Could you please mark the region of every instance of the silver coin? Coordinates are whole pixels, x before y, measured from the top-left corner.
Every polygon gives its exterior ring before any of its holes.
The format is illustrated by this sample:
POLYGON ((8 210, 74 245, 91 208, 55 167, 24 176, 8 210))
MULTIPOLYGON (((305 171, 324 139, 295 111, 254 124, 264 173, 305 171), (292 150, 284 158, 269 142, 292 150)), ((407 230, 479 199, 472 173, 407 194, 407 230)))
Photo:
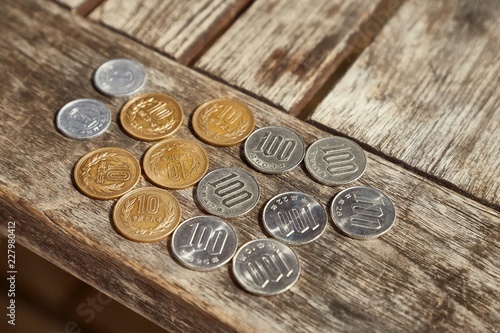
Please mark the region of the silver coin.
POLYGON ((289 244, 302 244, 310 242, 321 236, 325 229, 327 224, 328 218, 326 211, 320 203, 313 197, 307 194, 298 192, 285 192, 274 197, 265 205, 263 213, 263 223, 266 230, 271 236, 289 244))
POLYGON ((292 287, 298 279, 300 274, 300 266, 298 258, 292 249, 286 245, 276 240, 270 239, 257 239, 244 244, 237 252, 233 258, 233 274, 238 283, 246 290, 252 293, 260 295, 274 295, 284 292, 292 287))
POLYGON ((126 96, 135 93, 144 85, 146 78, 146 74, 142 66, 136 61, 125 59, 114 59, 103 64, 94 72, 94 84, 97 90, 104 94, 112 96, 126 96))
POLYGON ((109 126, 111 122, 111 113, 107 106, 98 100, 90 99, 79 99, 68 103, 59 110, 57 115, 56 122, 57 128, 65 135, 72 138, 81 139, 86 139, 95 137, 103 133, 109 126))
POLYGON ((345 184, 353 181, 359 178, 364 172, 366 168, 366 157, 362 148, 357 144, 351 140, 340 137, 328 137, 315 141, 307 150, 306 155, 304 160, 307 170, 314 179, 323 184, 331 186, 345 184))
POLYGON ((212 216, 198 216, 189 219, 180 224, 173 233, 171 242, 173 253, 180 263, 189 268, 195 270, 210 270, 221 266, 228 262, 233 256, 237 248, 237 237, 235 231, 230 225, 219 218, 212 216))
POLYGON ((260 191, 258 183, 250 174, 243 170, 238 168, 220 168, 209 173, 202 178, 197 186, 196 195, 197 200, 204 210, 211 214, 223 217, 230 218, 240 216, 248 212, 256 206, 260 196, 260 191))
POLYGON ((333 221, 341 231, 352 238, 361 239, 370 239, 378 237, 389 231, 394 224, 396 215, 394 205, 390 199, 382 192, 374 188, 361 186, 349 188, 340 192, 334 199, 331 206, 331 213, 333 221))
POLYGON ((244 153, 245 157, 252 167, 261 172, 271 174, 282 173, 293 169, 299 165, 304 158, 305 150, 305 146, 303 140, 295 133, 287 128, 275 126, 269 126, 254 131, 246 140, 244 146, 244 153))

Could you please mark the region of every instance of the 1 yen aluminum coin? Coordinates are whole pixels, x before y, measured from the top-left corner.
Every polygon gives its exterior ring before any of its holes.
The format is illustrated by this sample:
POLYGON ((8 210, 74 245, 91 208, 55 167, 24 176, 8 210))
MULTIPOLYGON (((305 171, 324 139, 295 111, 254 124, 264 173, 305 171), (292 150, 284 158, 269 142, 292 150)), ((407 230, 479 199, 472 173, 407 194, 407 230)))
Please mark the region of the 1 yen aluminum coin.
POLYGON ((254 131, 246 140, 244 146, 244 156, 253 168, 263 173, 272 174, 277 174, 292 170, 300 164, 304 157, 305 153, 305 146, 303 140, 294 132, 286 128, 277 126, 269 126, 254 131))
POLYGON ((267 296, 282 293, 288 290, 297 282, 301 270, 299 261, 297 256, 291 248, 284 244, 276 240, 270 239, 257 239, 244 244, 237 252, 233 258, 233 273, 236 280, 244 289, 254 294, 267 296))
POLYGON ((390 198, 382 192, 374 188, 361 186, 349 188, 340 192, 334 199, 331 206, 331 212, 332 218, 336 226, 345 234, 353 238, 364 240, 376 238, 388 232, 394 224, 396 215, 394 205, 390 198))
POLYGON ((193 270, 210 270, 221 266, 228 262, 233 256, 237 248, 237 237, 233 228, 227 223, 219 218, 212 216, 198 216, 189 219, 180 224, 174 232, 172 236, 172 250, 174 255, 181 264, 193 270))
POLYGON ((60 109, 57 115, 56 121, 57 127, 63 134, 69 137, 77 139, 87 139, 96 137, 104 133, 111 123, 111 115, 110 111, 106 105, 99 101, 94 99, 77 99, 67 104, 60 109))
POLYGON ((328 218, 326 211, 320 203, 313 197, 307 194, 298 192, 286 192, 278 195, 269 200, 264 208, 263 215, 263 223, 266 230, 271 236, 291 245, 295 245, 307 243, 313 241, 321 236, 325 229, 327 224, 328 218))
POLYGON ((340 137, 328 137, 315 141, 308 149, 304 161, 307 169, 309 173, 314 179, 323 184, 332 186, 346 184, 359 178, 365 171, 367 162, 363 149, 357 144, 351 140, 340 137))
POLYGON ((125 59, 115 59, 106 62, 99 67, 97 69, 94 74, 94 84, 97 90, 106 95, 115 96, 125 96, 130 95, 138 91, 144 84, 146 80, 146 74, 142 66, 136 61, 125 59))
POLYGON ((260 196, 260 191, 259 186, 254 177, 244 170, 237 168, 221 168, 213 171, 204 176, 198 184, 195 197, 204 210, 211 214, 227 218, 231 218, 243 215, 253 209, 259 200, 260 196))

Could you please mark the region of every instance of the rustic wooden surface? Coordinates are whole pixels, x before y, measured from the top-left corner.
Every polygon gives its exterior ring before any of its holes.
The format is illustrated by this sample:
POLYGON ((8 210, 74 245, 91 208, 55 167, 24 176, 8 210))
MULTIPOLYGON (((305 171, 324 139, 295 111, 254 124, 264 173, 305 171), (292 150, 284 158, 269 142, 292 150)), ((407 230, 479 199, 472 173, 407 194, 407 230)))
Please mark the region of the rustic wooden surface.
POLYGON ((196 0, 125 0, 109 0, 104 2, 90 14, 90 18, 132 37, 163 52, 184 64, 189 63, 213 38, 219 34, 251 0, 206 0, 202 1, 196 0))
POLYGON ((401 7, 399 12, 382 31, 375 41, 360 57, 346 75, 318 107, 310 119, 316 124, 320 124, 353 138, 394 159, 443 181, 492 207, 500 208, 500 19, 500 2, 495 0, 488 1, 444 0, 429 2, 410 0, 401 7))
MULTIPOLYGON (((103 295, 85 283, 50 263, 31 251, 17 244, 16 249, 16 270, 23 273, 16 276, 16 314, 18 319, 15 327, 17 332, 28 333, 83 333, 95 332, 118 333, 138 332, 157 333, 165 332, 164 330, 147 319, 118 303, 103 295), (92 301, 97 301, 97 307, 92 307, 92 301), (69 328, 76 325, 74 329, 69 328)), ((0 304, 9 304, 8 296, 4 288, 0 294, 0 304)), ((7 243, 7 238, 0 234, 0 247, 4 248, 7 243)), ((13 332, 2 322, 2 332, 7 333, 13 332)), ((8 276, 7 271, 1 271, 0 278, 5 281, 8 276)))
MULTIPOLYGON (((167 240, 152 244, 139 244, 124 239, 115 232, 109 218, 114 202, 93 200, 80 194, 72 184, 71 174, 74 164, 84 153, 100 147, 111 146, 127 148, 139 159, 150 144, 137 141, 125 135, 116 123, 118 110, 127 99, 103 97, 93 89, 90 78, 95 67, 110 58, 121 57, 137 59, 146 67, 149 79, 144 90, 165 92, 178 99, 186 112, 185 125, 176 136, 195 140, 188 124, 193 110, 205 100, 217 97, 233 97, 244 101, 254 110, 258 128, 269 124, 286 126, 298 132, 308 144, 328 134, 223 84, 210 79, 95 23, 74 15, 47 1, 40 0, 6 1, 0 2, 0 10, 6 16, 0 22, 0 68, 3 74, 0 96, 0 170, 0 212, 2 227, 9 219, 17 222, 17 239, 32 250, 167 329, 180 332, 354 332, 457 332, 491 332, 498 328, 500 323, 499 212, 413 173, 369 152, 366 175, 352 185, 364 184, 381 189, 392 198, 397 208, 397 224, 390 233, 377 240, 363 242, 344 237, 330 225, 323 236, 313 243, 296 248, 303 270, 300 280, 289 292, 273 297, 255 297, 240 289, 231 277, 229 266, 210 272, 194 272, 183 268, 172 259, 167 240), (76 141, 64 137, 54 128, 54 118, 58 109, 68 101, 83 97, 96 98, 106 102, 112 110, 114 120, 106 134, 92 141, 76 141)), ((344 187, 333 188, 317 184, 306 175, 304 166, 284 175, 264 175, 253 171, 242 161, 240 147, 216 148, 202 144, 210 155, 210 169, 227 166, 242 167, 256 177, 262 188, 261 200, 254 211, 244 217, 230 221, 237 232, 240 243, 265 236, 259 222, 260 211, 267 200, 280 191, 295 190, 313 194, 325 205, 344 187)), ((193 203, 193 189, 172 191, 182 204, 184 219, 203 213, 193 203)), ((142 178, 140 186, 148 185, 142 178)))
POLYGON ((83 4, 89 0, 55 0, 55 1, 72 9, 74 9, 83 4))
POLYGON ((295 114, 305 105, 354 48, 364 44, 370 37, 373 29, 378 29, 380 23, 396 10, 401 1, 395 0, 354 0, 350 1, 330 0, 296 1, 292 3, 286 0, 256 1, 207 52, 195 63, 196 68, 272 104, 285 111, 295 114), (368 21, 369 27, 363 29, 368 21))

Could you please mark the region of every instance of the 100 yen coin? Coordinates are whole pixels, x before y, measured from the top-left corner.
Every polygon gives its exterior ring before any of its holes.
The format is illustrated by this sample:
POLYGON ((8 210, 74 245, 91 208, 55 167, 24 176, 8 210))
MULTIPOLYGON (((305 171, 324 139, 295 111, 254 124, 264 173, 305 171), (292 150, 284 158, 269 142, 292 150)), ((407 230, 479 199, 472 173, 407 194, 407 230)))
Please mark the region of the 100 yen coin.
POLYGON ((258 183, 250 174, 243 170, 238 168, 221 168, 210 172, 201 179, 197 186, 196 195, 197 200, 204 210, 214 215, 229 218, 240 216, 250 211, 258 202, 260 195, 260 191, 258 183))
POLYGON ((363 240, 376 238, 384 234, 390 230, 394 224, 396 215, 394 206, 391 200, 382 192, 374 188, 361 186, 349 188, 340 192, 334 199, 331 206, 331 212, 332 218, 337 227, 344 233, 350 237, 363 240))
POLYGON ((300 266, 298 258, 291 248, 284 244, 276 240, 270 239, 257 239, 244 244, 237 252, 233 258, 233 270, 234 276, 239 284, 246 290, 252 293, 260 295, 273 295, 281 293, 292 287, 298 279, 300 274, 300 266))
POLYGON ((351 182, 359 178, 365 172, 367 161, 363 149, 357 144, 351 140, 340 137, 329 137, 320 139, 311 144, 307 150, 304 162, 309 173, 314 179, 323 184, 332 186, 344 184, 351 182))
POLYGON ((313 197, 307 194, 299 192, 286 192, 278 195, 269 200, 264 208, 263 217, 263 223, 266 230, 271 236, 292 245, 295 244, 302 244, 310 242, 320 237, 326 227, 328 219, 326 211, 320 203, 313 197))
POLYGON ((229 261, 235 253, 237 246, 237 237, 235 232, 231 226, 219 218, 212 216, 198 216, 189 219, 180 224, 172 236, 172 252, 181 264, 193 270, 209 270, 214 269, 223 265, 229 261))
POLYGON ((246 140, 244 146, 244 156, 253 168, 263 173, 274 174, 282 173, 293 169, 299 165, 304 158, 305 150, 305 146, 303 140, 294 132, 286 128, 277 126, 269 126, 254 131, 246 140))

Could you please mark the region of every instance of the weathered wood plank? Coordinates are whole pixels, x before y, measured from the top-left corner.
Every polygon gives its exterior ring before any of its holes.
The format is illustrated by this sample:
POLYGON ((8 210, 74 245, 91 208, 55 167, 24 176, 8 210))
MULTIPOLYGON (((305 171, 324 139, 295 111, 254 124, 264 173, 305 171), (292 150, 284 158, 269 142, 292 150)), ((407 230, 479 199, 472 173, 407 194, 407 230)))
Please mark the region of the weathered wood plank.
POLYGON ((88 0, 53 0, 72 9, 74 9, 86 2, 88 0))
POLYGON ((285 110, 294 114, 298 113, 301 109, 319 89, 325 81, 337 68, 353 48, 364 43, 380 28, 380 24, 396 10, 401 1, 395 0, 357 0, 351 1, 329 0, 297 1, 273 0, 257 2, 249 8, 195 65, 198 69, 203 71, 285 110))
MULTIPOLYGON (((229 267, 209 272, 192 272, 178 265, 169 253, 167 240, 151 244, 134 243, 118 236, 108 218, 114 202, 92 200, 79 193, 71 183, 72 168, 81 155, 93 149, 109 145, 129 149, 138 159, 151 144, 136 141, 123 133, 115 121, 104 135, 91 141, 77 141, 63 137, 54 129, 54 117, 60 106, 75 98, 92 97, 104 100, 111 108, 115 120, 125 98, 109 98, 99 95, 89 83, 93 70, 106 59, 117 57, 135 58, 145 65, 149 79, 144 90, 166 92, 179 100, 186 113, 186 125, 193 110, 205 100, 221 96, 242 99, 254 110, 258 128, 270 124, 286 126, 296 131, 309 143, 328 134, 237 91, 203 76, 96 24, 74 16, 43 0, 9 0, 0 3, 0 10, 9 18, 0 22, 0 69, 3 75, 0 97, 0 169, 0 200, 1 232, 5 233, 5 221, 16 220, 18 240, 36 252, 167 329, 182 332, 256 332, 340 332, 463 331, 486 332, 495 329, 500 321, 499 216, 498 212, 424 179, 375 155, 368 154, 368 171, 355 185, 366 184, 383 190, 393 199, 397 208, 398 223, 390 233, 378 240, 363 242, 343 237, 330 225, 322 237, 311 244, 295 248, 304 270, 298 284, 284 294, 269 298, 253 296, 241 290, 231 278, 229 267)), ((243 167, 254 175, 262 187, 261 199, 256 209, 246 216, 231 221, 241 243, 265 236, 259 223, 260 211, 266 201, 280 191, 295 190, 313 194, 325 205, 343 187, 333 188, 317 184, 308 177, 303 167, 279 176, 264 175, 253 171, 241 160, 239 147, 220 148, 204 145, 210 155, 210 169, 225 166, 243 167)), ((183 206, 183 219, 202 214, 193 202, 192 188, 173 192, 183 206)), ((194 139, 189 127, 185 126, 175 136, 194 139)))
POLYGON ((413 0, 405 4, 372 44, 362 55, 339 83, 317 108, 311 118, 312 122, 320 124, 354 138, 393 158, 449 183, 491 206, 500 208, 500 19, 500 2, 494 0, 490 1, 472 2, 464 0, 444 0, 423 3, 413 0))
POLYGON ((208 0, 201 1, 197 0, 139 0, 108 0, 100 5, 90 14, 90 18, 139 40, 140 42, 151 46, 184 64, 188 63, 229 24, 251 0, 218 0, 214 1, 208 0))

